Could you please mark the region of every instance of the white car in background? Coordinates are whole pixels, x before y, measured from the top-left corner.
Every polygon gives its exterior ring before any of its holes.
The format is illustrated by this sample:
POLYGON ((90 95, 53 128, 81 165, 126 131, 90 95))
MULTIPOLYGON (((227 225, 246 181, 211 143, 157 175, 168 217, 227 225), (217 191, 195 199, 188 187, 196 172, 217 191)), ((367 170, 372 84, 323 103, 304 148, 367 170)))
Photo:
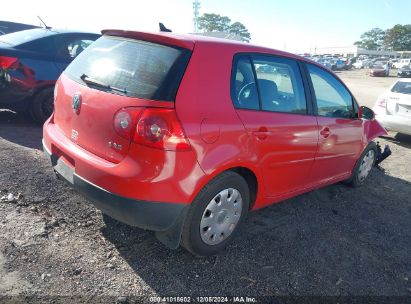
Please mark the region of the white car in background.
POLYGON ((357 60, 353 65, 354 68, 356 69, 360 69, 364 68, 364 61, 362 60, 357 60))
POLYGON ((353 65, 354 68, 359 69, 368 68, 370 66, 371 62, 371 60, 367 59, 363 59, 361 60, 357 60, 353 65))
POLYGON ((410 65, 411 61, 410 57, 405 59, 400 59, 395 63, 393 64, 393 68, 399 69, 405 66, 410 65))
POLYGON ((394 131, 405 134, 411 135, 411 79, 400 79, 385 93, 379 97, 373 109, 376 116, 377 121, 381 124, 388 130, 394 131))

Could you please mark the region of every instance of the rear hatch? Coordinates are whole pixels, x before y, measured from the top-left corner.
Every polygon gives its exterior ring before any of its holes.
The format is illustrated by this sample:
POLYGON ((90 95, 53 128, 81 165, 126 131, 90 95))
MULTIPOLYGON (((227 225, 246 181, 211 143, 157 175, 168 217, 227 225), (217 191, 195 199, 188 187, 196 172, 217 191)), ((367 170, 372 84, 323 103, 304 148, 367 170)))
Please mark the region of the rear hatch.
POLYGON ((58 82, 56 88, 54 122, 66 137, 88 151, 104 159, 117 163, 121 161, 127 154, 130 145, 133 129, 125 135, 123 131, 134 124, 143 107, 154 107, 173 108, 176 93, 190 56, 190 51, 182 48, 145 41, 105 35, 96 41, 77 57, 67 68, 58 82))
POLYGON ((411 119, 411 81, 403 81, 399 80, 393 87, 387 99, 387 110, 388 114, 402 117, 411 119))

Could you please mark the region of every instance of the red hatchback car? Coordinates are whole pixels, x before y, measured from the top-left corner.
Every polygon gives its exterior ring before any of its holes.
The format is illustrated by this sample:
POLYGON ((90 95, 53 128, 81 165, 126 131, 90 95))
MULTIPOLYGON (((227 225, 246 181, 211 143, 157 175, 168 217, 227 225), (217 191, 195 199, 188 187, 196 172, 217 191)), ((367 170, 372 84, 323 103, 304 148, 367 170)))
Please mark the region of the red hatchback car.
POLYGON ((105 30, 100 38, 75 59, 58 80, 55 90, 55 112, 44 125, 43 145, 56 173, 81 192, 106 214, 127 224, 155 231, 159 240, 172 249, 181 245, 196 255, 211 255, 224 248, 234 235, 247 212, 339 181, 349 181, 355 186, 362 184, 370 172, 376 158, 376 146, 371 140, 386 132, 374 118, 371 110, 359 106, 347 87, 329 70, 313 62, 292 54, 252 45, 197 36, 112 30, 105 30))

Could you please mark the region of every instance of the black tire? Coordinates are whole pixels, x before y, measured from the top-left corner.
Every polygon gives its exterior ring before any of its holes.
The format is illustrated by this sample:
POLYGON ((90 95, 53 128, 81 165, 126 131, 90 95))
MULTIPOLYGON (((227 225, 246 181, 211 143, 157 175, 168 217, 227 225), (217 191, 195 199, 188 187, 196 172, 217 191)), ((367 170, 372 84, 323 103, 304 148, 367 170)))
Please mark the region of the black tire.
POLYGON ((181 245, 196 256, 208 256, 213 255, 223 250, 234 237, 238 230, 248 211, 250 198, 248 185, 244 179, 238 174, 231 171, 227 171, 216 177, 203 188, 192 203, 184 224, 182 232, 181 245), (228 237, 217 244, 211 245, 204 242, 200 234, 200 226, 201 220, 206 211, 206 209, 210 202, 222 191, 229 188, 237 190, 240 193, 242 201, 242 205, 241 214, 237 224, 228 237))
POLYGON ((373 158, 371 169, 375 164, 377 153, 377 146, 374 142, 370 142, 367 147, 363 152, 357 162, 354 168, 353 173, 350 179, 346 181, 347 183, 348 184, 355 188, 361 186, 365 181, 369 175, 369 174, 363 178, 360 177, 360 170, 361 166, 363 163, 366 156, 370 150, 373 150, 374 154, 374 160, 373 158))
POLYGON ((54 87, 50 87, 42 90, 36 94, 32 101, 30 105, 29 111, 31 116, 34 121, 41 124, 45 122, 51 115, 54 109, 54 87))

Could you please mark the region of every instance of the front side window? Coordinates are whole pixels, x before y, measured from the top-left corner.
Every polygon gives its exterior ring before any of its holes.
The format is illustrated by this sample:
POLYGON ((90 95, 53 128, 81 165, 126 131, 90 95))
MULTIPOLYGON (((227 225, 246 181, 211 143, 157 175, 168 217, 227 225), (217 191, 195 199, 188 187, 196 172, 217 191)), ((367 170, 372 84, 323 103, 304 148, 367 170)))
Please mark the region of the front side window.
POLYGON ((290 113, 303 114, 307 112, 306 102, 303 85, 298 66, 295 61, 279 57, 263 56, 253 56, 253 62, 256 73, 262 110, 269 111, 290 113))
POLYGON ((236 108, 287 113, 303 114, 307 114, 307 108, 303 85, 298 65, 295 61, 288 59, 274 56, 260 55, 243 55, 237 57, 235 61, 231 85, 231 93, 232 99, 236 108))
POLYGON ((345 87, 330 73, 316 66, 308 64, 308 70, 310 75, 314 90, 318 114, 320 116, 347 118, 353 118, 355 114, 353 108, 353 100, 351 95, 345 87))

